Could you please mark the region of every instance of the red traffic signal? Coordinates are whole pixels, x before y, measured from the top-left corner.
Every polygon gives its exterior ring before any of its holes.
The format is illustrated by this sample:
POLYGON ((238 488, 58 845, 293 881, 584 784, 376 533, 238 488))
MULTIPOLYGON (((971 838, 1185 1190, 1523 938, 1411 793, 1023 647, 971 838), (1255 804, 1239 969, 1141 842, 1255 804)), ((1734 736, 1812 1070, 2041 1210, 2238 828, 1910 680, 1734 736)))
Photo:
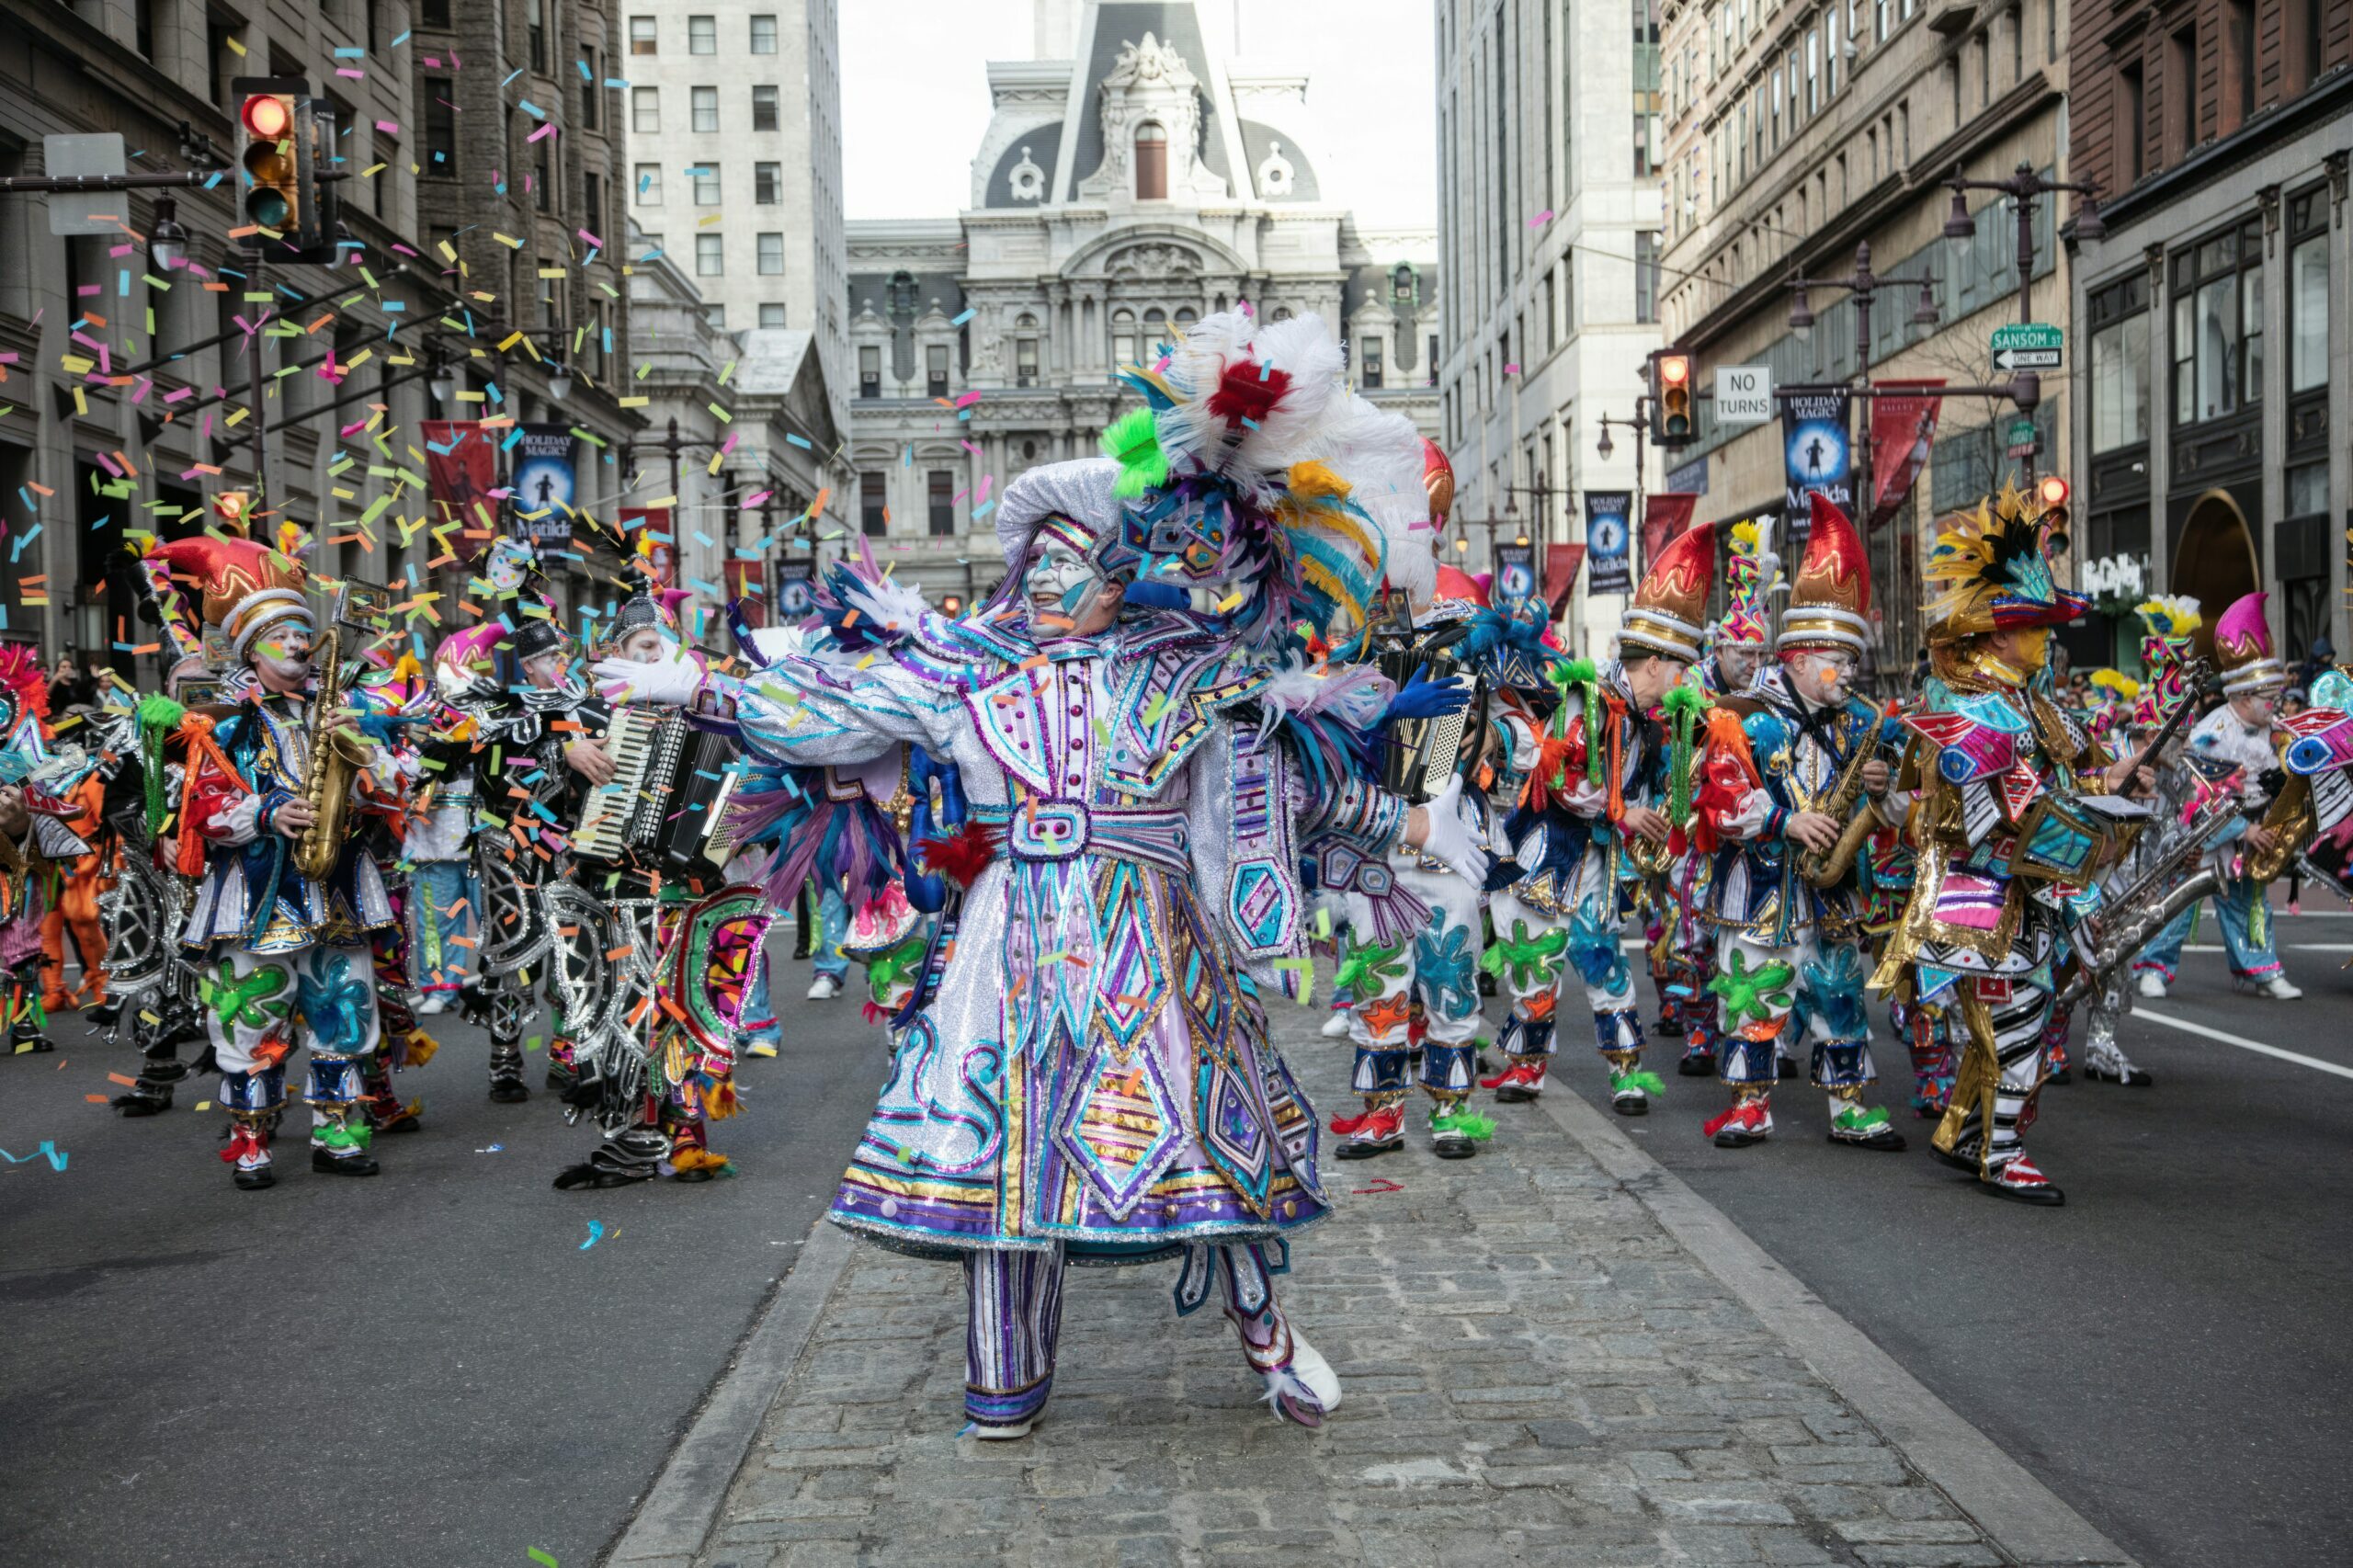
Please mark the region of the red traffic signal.
POLYGON ((1690 443, 1696 432, 1693 415, 1690 356, 1681 352, 1663 351, 1654 358, 1654 368, 1658 407, 1656 423, 1653 434, 1654 443, 1663 449, 1678 449, 1690 443))
POLYGON ((2038 488, 2040 503, 2044 509, 2063 508, 2069 500, 2071 487, 2063 477, 2054 474, 2046 476, 2040 481, 2038 488))
POLYGON ((298 108, 291 93, 257 93, 245 97, 239 118, 246 138, 240 158, 245 183, 242 204, 245 219, 264 229, 286 234, 299 230, 302 215, 302 193, 299 155, 293 139, 298 108))

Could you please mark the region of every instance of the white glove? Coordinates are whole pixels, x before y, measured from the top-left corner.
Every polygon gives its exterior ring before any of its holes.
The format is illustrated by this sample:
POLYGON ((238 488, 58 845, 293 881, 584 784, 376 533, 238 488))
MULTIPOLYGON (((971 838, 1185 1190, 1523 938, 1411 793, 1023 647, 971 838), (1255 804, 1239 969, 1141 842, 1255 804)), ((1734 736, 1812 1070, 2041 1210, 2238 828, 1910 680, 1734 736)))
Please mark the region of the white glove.
POLYGON ((1483 835, 1466 814, 1461 804, 1462 778, 1458 773, 1439 797, 1426 804, 1427 830, 1421 851, 1445 863, 1475 889, 1483 885, 1491 859, 1483 846, 1483 835))
POLYGON ((699 688, 704 675, 699 664, 681 648, 670 648, 662 663, 647 664, 610 657, 598 661, 591 671, 598 688, 607 699, 617 703, 682 706, 691 701, 699 688))

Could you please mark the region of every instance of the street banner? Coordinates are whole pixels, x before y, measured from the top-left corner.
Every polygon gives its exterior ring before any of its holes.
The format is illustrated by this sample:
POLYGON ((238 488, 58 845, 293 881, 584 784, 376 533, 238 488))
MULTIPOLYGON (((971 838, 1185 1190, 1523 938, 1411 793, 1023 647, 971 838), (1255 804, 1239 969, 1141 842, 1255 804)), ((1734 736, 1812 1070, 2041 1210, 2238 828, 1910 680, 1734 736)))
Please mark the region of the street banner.
POLYGON ((813 566, 807 562, 782 562, 777 566, 775 596, 777 624, 787 627, 795 626, 816 613, 813 566))
POLYGON ((520 426, 513 453, 513 479, 509 499, 515 513, 517 532, 541 545, 569 546, 572 540, 572 521, 577 507, 582 441, 567 426, 532 424, 520 426))
POLYGON ((1850 517, 1855 515, 1850 427, 1850 395, 1845 388, 1813 390, 1793 387, 1783 393, 1786 488, 1785 544, 1779 552, 1784 562, 1802 561, 1811 525, 1811 493, 1821 492, 1850 517))
POLYGON ((1545 545, 1544 585, 1552 619, 1558 620, 1564 609, 1586 552, 1586 547, 1580 543, 1545 545))
POLYGON ((1542 598, 1537 563, 1537 549, 1533 544, 1498 543, 1494 550, 1495 576, 1490 591, 1492 604, 1499 611, 1508 614, 1513 608, 1542 598))
POLYGON ((1585 493, 1586 544, 1590 567, 1588 592, 1597 595, 1627 595, 1632 591, 1630 553, 1632 492, 1624 490, 1606 491, 1589 490, 1585 493))
POLYGON ((638 551, 640 535, 645 536, 646 547, 642 552, 663 585, 675 585, 676 551, 672 517, 669 508, 620 508, 616 516, 625 541, 632 552, 638 551))
POLYGON ((1871 466, 1873 495, 1870 528, 1876 529, 1890 520, 1904 501, 1928 460, 1941 406, 1943 378, 1901 382, 1881 382, 1873 402, 1871 418, 1871 466))
POLYGON ((438 533, 461 562, 472 562, 499 533, 498 511, 493 493, 496 487, 497 454, 495 444, 476 421, 424 421, 422 427, 426 444, 429 514, 428 533, 438 533))
POLYGON ((1641 566, 1646 573, 1661 551, 1692 524, 1699 495, 1671 492, 1646 495, 1641 532, 1641 566))
POLYGON ((730 560, 722 563, 722 580, 729 605, 740 605, 745 624, 756 628, 766 625, 767 613, 765 581, 765 562, 757 560, 730 560))

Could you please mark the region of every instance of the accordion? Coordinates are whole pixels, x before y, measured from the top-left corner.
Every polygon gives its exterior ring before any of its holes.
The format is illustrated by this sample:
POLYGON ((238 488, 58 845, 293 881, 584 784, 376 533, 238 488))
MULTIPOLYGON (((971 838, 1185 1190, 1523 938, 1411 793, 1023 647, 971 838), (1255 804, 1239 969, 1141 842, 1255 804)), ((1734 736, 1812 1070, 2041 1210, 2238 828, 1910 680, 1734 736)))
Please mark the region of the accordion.
POLYGON ((733 833, 725 826, 726 806, 737 776, 730 768, 732 746, 724 735, 695 730, 679 709, 624 706, 614 710, 602 742, 617 768, 611 781, 590 789, 570 844, 575 856, 611 860, 634 852, 674 875, 721 865, 733 853, 733 833))
MULTIPOLYGON (((1469 709, 1427 719, 1401 720, 1387 726, 1382 784, 1386 790, 1418 803, 1439 795, 1462 767, 1461 746, 1474 714, 1469 709)), ((1445 680, 1467 669, 1460 661, 1421 651, 1404 650, 1381 653, 1375 661, 1381 673, 1401 688, 1418 674, 1431 681, 1445 680)))

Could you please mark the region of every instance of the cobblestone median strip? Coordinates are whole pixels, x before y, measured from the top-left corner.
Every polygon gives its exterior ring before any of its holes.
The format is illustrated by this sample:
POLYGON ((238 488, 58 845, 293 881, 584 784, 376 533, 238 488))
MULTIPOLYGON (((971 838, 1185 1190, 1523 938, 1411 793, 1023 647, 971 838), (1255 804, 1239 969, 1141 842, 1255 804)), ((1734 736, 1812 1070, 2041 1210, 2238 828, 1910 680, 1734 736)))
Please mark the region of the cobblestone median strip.
MULTIPOLYGON (((1830 1563, 1893 1568, 2130 1562, 1756 1250, 1721 1215, 1558 1086, 1537 1107, 1502 1107, 1502 1131, 1474 1161, 1440 1163, 1421 1148, 1327 1171, 1341 1211, 1303 1242, 1284 1300, 1343 1378, 1347 1403, 1320 1434, 1280 1425, 1266 1412, 1222 1320, 1173 1316, 1174 1266, 1073 1272, 1053 1402, 1030 1439, 1001 1445, 959 1439, 965 1327, 958 1271, 856 1245, 822 1303, 696 1561, 706 1568, 794 1568, 820 1564, 1208 1564, 1249 1562, 1394 1565, 1830 1563)), ((1287 1054, 1321 1104, 1347 1102, 1347 1046, 1314 1036, 1321 1015, 1290 1009, 1278 1022, 1287 1054)), ((675 1547, 614 1563, 675 1562, 675 1547)))

